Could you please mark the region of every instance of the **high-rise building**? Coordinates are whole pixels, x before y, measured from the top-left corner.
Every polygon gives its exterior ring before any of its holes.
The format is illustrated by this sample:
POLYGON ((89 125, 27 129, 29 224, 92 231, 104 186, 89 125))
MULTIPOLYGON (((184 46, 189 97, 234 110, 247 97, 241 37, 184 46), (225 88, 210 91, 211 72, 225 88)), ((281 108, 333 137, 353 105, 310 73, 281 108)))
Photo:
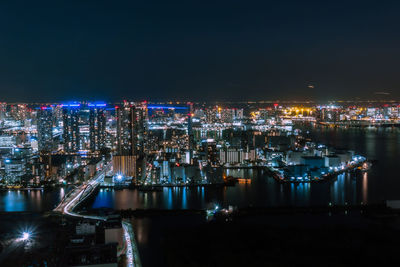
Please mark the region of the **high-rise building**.
POLYGON ((148 126, 148 111, 147 104, 146 102, 142 102, 136 106, 136 114, 137 121, 135 125, 137 136, 136 151, 137 155, 142 156, 147 152, 147 148, 148 126))
POLYGON ((116 108, 117 126, 117 152, 113 159, 114 173, 138 177, 142 176, 142 170, 144 170, 145 161, 145 152, 147 136, 147 107, 145 103, 136 107, 128 102, 124 102, 124 106, 116 108))
POLYGON ((38 150, 41 152, 50 152, 53 148, 54 145, 53 140, 53 123, 52 108, 43 106, 38 110, 37 115, 37 121, 38 143, 38 150))
POLYGON ((193 159, 194 140, 193 130, 192 128, 193 104, 191 103, 189 103, 189 107, 188 118, 187 117, 188 123, 188 127, 187 131, 188 139, 188 148, 189 156, 188 163, 191 164, 193 159))
POLYGON ((122 107, 116 107, 117 127, 117 155, 128 155, 126 156, 132 155, 136 155, 137 139, 137 133, 135 128, 136 116, 136 112, 135 107, 126 102, 122 107))
POLYGON ((106 104, 89 104, 89 132, 90 150, 93 152, 98 151, 105 146, 106 132, 106 121, 105 112, 104 107, 105 109, 106 104))
POLYGON ((140 156, 144 154, 146 148, 147 126, 147 109, 146 105, 142 105, 136 107, 126 101, 123 106, 116 108, 117 120, 117 155, 136 155, 140 156))
POLYGON ((80 150, 80 144, 79 121, 79 112, 80 104, 69 104, 67 105, 63 105, 63 133, 64 147, 64 151, 68 153, 74 153, 80 150))

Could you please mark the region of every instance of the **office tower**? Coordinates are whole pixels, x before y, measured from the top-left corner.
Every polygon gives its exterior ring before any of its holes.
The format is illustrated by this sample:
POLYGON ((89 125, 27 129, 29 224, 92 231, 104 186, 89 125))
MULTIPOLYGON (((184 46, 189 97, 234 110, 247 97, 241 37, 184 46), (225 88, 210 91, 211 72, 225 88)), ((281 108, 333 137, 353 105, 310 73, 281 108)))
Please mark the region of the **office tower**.
POLYGON ((116 108, 117 122, 117 155, 133 155, 142 156, 144 153, 146 148, 147 134, 147 106, 144 104, 136 107, 126 102, 125 102, 123 106, 116 108))
POLYGON ((137 147, 136 151, 137 155, 142 156, 147 152, 147 148, 148 126, 148 114, 147 103, 143 102, 138 105, 136 109, 137 115, 137 122, 135 126, 136 126, 137 134, 137 141, 136 145, 137 147))
POLYGON ((89 104, 89 132, 90 150, 93 152, 98 151, 105 146, 106 132, 106 125, 105 108, 106 104, 89 104))
POLYGON ((135 128, 136 116, 136 112, 135 107, 126 102, 122 107, 116 107, 117 127, 117 155, 136 155, 137 139, 137 133, 135 128))
POLYGON ((189 158, 188 160, 191 165, 193 158, 194 140, 193 132, 192 127, 192 114, 191 109, 192 111, 191 107, 189 110, 188 117, 188 128, 187 132, 188 136, 188 144, 189 154, 189 158))
POLYGON ((146 160, 145 159, 145 151, 147 136, 147 107, 145 103, 136 107, 126 101, 122 107, 116 107, 117 127, 117 152, 115 156, 113 156, 113 165, 115 174, 121 174, 136 177, 142 177, 146 160))
POLYGON ((64 147, 64 151, 68 153, 77 153, 80 149, 80 145, 79 122, 79 112, 80 104, 68 104, 63 106, 63 131, 64 147))
POLYGON ((50 152, 53 148, 53 123, 52 108, 50 107, 45 107, 43 106, 38 110, 37 115, 37 121, 38 143, 38 148, 39 152, 50 152))
POLYGON ((136 153, 137 133, 135 128, 136 116, 136 112, 135 107, 128 103, 129 102, 124 102, 123 107, 116 107, 117 127, 117 150, 116 155, 113 156, 113 169, 115 175, 122 175, 126 176, 137 177, 137 173, 136 162, 137 158, 136 153))

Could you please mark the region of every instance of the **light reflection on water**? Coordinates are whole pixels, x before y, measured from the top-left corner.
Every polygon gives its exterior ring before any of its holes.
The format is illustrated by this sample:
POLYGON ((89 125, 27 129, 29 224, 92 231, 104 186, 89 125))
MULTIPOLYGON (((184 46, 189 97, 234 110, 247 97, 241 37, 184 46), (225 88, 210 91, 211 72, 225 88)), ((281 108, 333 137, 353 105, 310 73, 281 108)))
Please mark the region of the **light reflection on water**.
POLYGON ((363 203, 367 203, 368 195, 368 173, 364 173, 363 175, 362 182, 362 199, 363 203))
MULTIPOLYGON (((229 187, 173 187, 165 188, 159 192, 143 192, 136 190, 122 189, 124 190, 100 189, 97 195, 89 205, 93 208, 99 208, 104 207, 116 209, 145 209, 149 208, 166 209, 200 209, 211 208, 216 204, 226 207, 230 205, 239 207, 258 206, 310 206, 326 205, 330 202, 335 205, 370 203, 369 197, 368 172, 358 176, 347 174, 339 175, 337 179, 331 182, 312 184, 307 183, 301 184, 279 184, 271 178, 253 171, 252 176, 243 176, 244 172, 240 171, 238 175, 252 180, 252 183, 244 183, 229 187)), ((45 211, 50 210, 56 206, 65 194, 65 189, 61 188, 51 191, 32 190, 28 191, 0 191, 0 211, 45 211)), ((230 173, 235 174, 231 169, 230 173)))
POLYGON ((12 190, 4 190, 0 191, 0 211, 7 212, 19 212, 24 211, 41 212, 51 210, 59 203, 64 195, 69 189, 59 188, 52 190, 12 190))
POLYGON ((105 192, 99 193, 92 206, 94 208, 106 207, 116 209, 133 209, 137 208, 142 209, 154 208, 159 209, 201 209, 210 208, 217 204, 226 207, 230 205, 239 207, 258 206, 313 206, 328 205, 328 203, 343 205, 346 204, 355 204, 368 203, 366 180, 367 174, 358 175, 354 174, 341 174, 334 181, 323 183, 319 183, 279 184, 270 177, 253 173, 253 177, 246 177, 252 179, 252 183, 237 184, 231 187, 181 187, 165 188, 161 191, 153 192, 143 192, 136 190, 125 189, 116 191, 112 190, 105 192), (112 193, 113 197, 109 197, 112 193))

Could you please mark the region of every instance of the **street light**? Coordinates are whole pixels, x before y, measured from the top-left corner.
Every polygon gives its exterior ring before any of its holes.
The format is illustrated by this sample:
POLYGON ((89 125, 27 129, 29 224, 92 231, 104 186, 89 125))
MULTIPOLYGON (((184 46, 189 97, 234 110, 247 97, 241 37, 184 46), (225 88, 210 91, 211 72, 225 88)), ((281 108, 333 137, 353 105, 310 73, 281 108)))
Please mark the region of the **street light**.
POLYGON ((22 235, 21 240, 24 241, 29 240, 31 235, 29 232, 23 232, 22 235))
POLYGON ((21 242, 30 242, 36 239, 36 227, 32 226, 27 227, 27 226, 24 227, 17 230, 17 231, 15 240, 21 242))

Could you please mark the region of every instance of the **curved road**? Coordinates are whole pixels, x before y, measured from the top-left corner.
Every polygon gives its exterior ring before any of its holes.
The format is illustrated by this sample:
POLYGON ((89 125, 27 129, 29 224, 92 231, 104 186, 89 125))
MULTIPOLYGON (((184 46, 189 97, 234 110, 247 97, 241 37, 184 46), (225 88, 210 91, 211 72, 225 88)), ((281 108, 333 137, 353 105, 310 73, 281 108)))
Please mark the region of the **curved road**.
MULTIPOLYGON (((87 219, 106 221, 106 217, 91 215, 82 215, 78 213, 74 212, 75 207, 82 201, 88 197, 100 184, 103 180, 105 176, 111 169, 112 164, 108 163, 97 174, 86 183, 76 188, 69 194, 63 200, 53 211, 58 212, 73 217, 77 217, 87 219)), ((130 223, 126 221, 122 221, 122 226, 124 233, 125 246, 126 258, 126 266, 133 267, 140 267, 141 265, 137 246, 136 246, 132 227, 130 223)))

